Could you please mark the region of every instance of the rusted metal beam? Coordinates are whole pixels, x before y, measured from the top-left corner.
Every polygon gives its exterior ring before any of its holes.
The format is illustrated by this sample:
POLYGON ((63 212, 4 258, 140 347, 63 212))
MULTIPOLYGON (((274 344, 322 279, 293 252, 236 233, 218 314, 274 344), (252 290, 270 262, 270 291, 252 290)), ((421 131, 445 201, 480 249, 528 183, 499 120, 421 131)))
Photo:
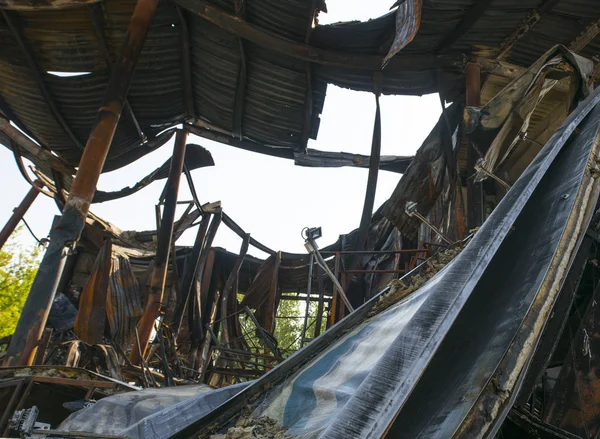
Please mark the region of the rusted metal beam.
POLYGON ((186 18, 181 8, 176 5, 176 8, 179 20, 180 32, 181 67, 182 78, 184 107, 188 118, 196 118, 196 114, 194 103, 194 98, 191 61, 190 39, 189 30, 186 18))
POLYGON ((98 180, 108 153, 139 56, 159 0, 138 0, 134 10, 119 61, 114 67, 108 87, 90 134, 62 216, 50 234, 50 244, 45 254, 23 309, 13 337, 7 351, 5 364, 11 366, 31 364, 38 341, 42 335, 61 274, 68 254, 72 251, 84 227, 90 204, 93 198, 98 180))
MULTIPOLYGON (((202 1, 194 0, 174 0, 175 3, 233 35, 240 37, 278 53, 294 58, 313 63, 343 68, 376 71, 381 71, 383 60, 382 56, 330 50, 316 47, 283 39, 267 31, 262 30, 235 16, 227 13, 202 1)), ((402 69, 417 63, 421 65, 428 64, 434 66, 438 64, 438 56, 434 54, 425 54, 423 55, 407 55, 392 58, 386 66, 386 70, 402 69)))
MULTIPOLYGON (((109 71, 113 69, 113 62, 111 52, 108 41, 108 37, 106 33, 106 26, 104 12, 104 5, 101 1, 100 3, 89 5, 90 16, 95 33, 99 41, 101 50, 105 58, 105 61, 109 71)), ((124 100, 124 111, 133 123, 140 138, 141 142, 145 142, 147 138, 143 132, 139 123, 127 99, 124 100)))
MULTIPOLYGON (((203 213, 202 218, 192 249, 191 253, 188 258, 188 262, 185 266, 181 281, 181 296, 179 301, 177 310, 174 317, 174 323, 173 332, 178 335, 182 321, 186 306, 189 303, 194 282, 197 278, 200 260, 211 215, 203 213)), ((194 311, 190 306, 190 312, 194 311)), ((199 314, 198 318, 202 317, 199 314)))
POLYGON ((41 93, 45 102, 49 109, 53 117, 67 135, 80 150, 83 150, 83 145, 70 128, 56 105, 52 96, 45 83, 32 51, 19 23, 19 18, 16 12, 3 10, 2 14, 25 59, 28 66, 29 70, 41 93))
MULTIPOLYGON (((480 157, 473 143, 469 141, 467 147, 467 226, 469 230, 480 226, 483 222, 483 190, 482 183, 475 183, 474 178, 476 173, 475 166, 480 157)), ((481 106, 481 71, 478 65, 472 63, 468 63, 465 69, 466 79, 466 106, 478 107, 481 106)))
POLYGON ((546 0, 542 5, 542 6, 532 12, 526 17, 518 28, 510 35, 505 39, 501 46, 496 58, 500 60, 505 59, 514 46, 532 29, 537 25, 545 14, 550 12, 559 2, 561 0, 546 0))
POLYGON ((35 200, 42 189, 43 185, 39 180, 35 180, 33 186, 26 195, 20 204, 13 211, 13 213, 5 225, 0 232, 0 249, 1 249, 17 226, 27 211, 35 200))
POLYGON ((162 314, 163 310, 164 291, 167 277, 169 253, 171 248, 180 180, 183 169, 186 146, 187 132, 182 130, 177 130, 173 155, 171 161, 169 176, 167 181, 165 202, 160 229, 158 233, 156 254, 150 278, 146 303, 143 314, 137 326, 139 337, 139 348, 135 345, 131 352, 130 361, 135 365, 139 365, 142 359, 139 354, 145 355, 152 331, 157 318, 162 314))
POLYGON ((477 22, 481 18, 493 1, 494 0, 478 0, 469 10, 458 24, 444 39, 437 47, 438 52, 442 52, 449 49, 465 35, 466 35, 477 22))
POLYGON ((112 258, 112 243, 110 239, 107 239, 98 254, 87 282, 80 295, 78 310, 74 324, 74 332, 78 339, 90 345, 102 344, 103 340, 106 320, 106 310, 107 296, 109 287, 112 258))
POLYGON ((97 3, 103 0, 0 0, 0 9, 8 10, 25 11, 59 10, 72 8, 97 3))
POLYGON ((249 245, 250 234, 246 234, 241 245, 240 252, 229 275, 223 288, 221 304, 222 328, 221 337, 222 335, 222 344, 226 346, 230 344, 231 340, 229 322, 227 316, 229 315, 228 308, 231 307, 230 303, 235 305, 234 301, 237 301, 236 295, 237 293, 234 288, 242 265, 247 253, 249 245))

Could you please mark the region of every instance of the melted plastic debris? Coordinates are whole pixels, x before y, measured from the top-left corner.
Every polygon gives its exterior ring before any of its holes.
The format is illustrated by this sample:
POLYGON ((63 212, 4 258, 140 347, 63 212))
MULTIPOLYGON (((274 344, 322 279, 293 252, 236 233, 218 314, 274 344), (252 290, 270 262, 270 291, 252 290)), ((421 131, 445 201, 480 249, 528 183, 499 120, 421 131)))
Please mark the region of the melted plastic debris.
POLYGON ((400 279, 393 280, 390 284, 390 290, 381 296, 368 315, 372 316, 381 312, 403 299, 418 289, 455 258, 463 249, 466 245, 466 241, 458 245, 448 248, 436 254, 425 262, 426 266, 421 272, 404 281, 400 279))
POLYGON ((277 421, 267 417, 252 418, 250 417, 242 417, 238 419, 235 427, 229 428, 226 434, 215 434, 210 436, 210 439, 281 439, 290 438, 291 436, 284 433, 287 428, 278 425, 277 421))

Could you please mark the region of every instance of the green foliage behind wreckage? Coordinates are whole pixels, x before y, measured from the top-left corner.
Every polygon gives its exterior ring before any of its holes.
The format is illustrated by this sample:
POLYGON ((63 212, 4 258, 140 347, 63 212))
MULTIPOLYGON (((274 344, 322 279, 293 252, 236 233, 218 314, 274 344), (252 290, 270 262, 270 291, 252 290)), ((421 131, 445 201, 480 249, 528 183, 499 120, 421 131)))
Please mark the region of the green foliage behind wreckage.
POLYGON ((0 252, 0 338, 13 334, 21 311, 25 302, 26 298, 36 274, 39 262, 39 250, 36 248, 26 248, 18 244, 17 239, 19 229, 12 236, 0 252))

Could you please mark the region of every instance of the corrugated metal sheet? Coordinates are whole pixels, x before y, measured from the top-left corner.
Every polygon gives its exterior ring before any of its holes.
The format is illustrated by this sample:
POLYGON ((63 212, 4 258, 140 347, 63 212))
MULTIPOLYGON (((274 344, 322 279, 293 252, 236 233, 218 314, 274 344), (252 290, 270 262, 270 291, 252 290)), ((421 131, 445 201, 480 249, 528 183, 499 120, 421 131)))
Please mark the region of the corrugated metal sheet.
MULTIPOLYGON (((543 4, 542 0, 495 0, 471 26, 440 54, 438 49, 478 3, 474 0, 423 0, 420 28, 414 40, 398 53, 382 73, 382 93, 417 95, 439 91, 450 101, 459 98, 465 88, 462 70, 466 57, 474 48, 480 53, 493 54, 533 10, 543 4)), ((88 8, 82 5, 65 11, 32 11, 15 13, 45 83, 60 113, 81 145, 85 143, 109 77, 109 69, 88 8), (85 76, 67 77, 51 76, 48 72, 91 72, 85 76)), ((290 148, 301 148, 308 86, 307 63, 274 52, 246 41, 244 45, 247 79, 242 121, 242 136, 259 143, 290 148)), ((183 28, 175 4, 171 2, 160 2, 146 41, 128 97, 129 102, 144 134, 150 139, 163 129, 185 120, 184 89, 182 74, 181 33, 183 28)), ((306 0, 252 0, 240 14, 253 27, 288 41, 303 43, 310 32, 310 45, 324 49, 385 57, 395 36, 395 12, 374 20, 318 26, 310 31, 313 2, 306 0)), ((193 103, 198 117, 228 132, 234 132, 235 99, 242 60, 242 50, 239 38, 182 8, 189 29, 192 72, 193 103)), ((28 130, 72 166, 77 166, 81 152, 50 112, 27 63, 4 19, 0 17, 0 95, 28 130)), ((509 61, 527 66, 555 43, 568 44, 600 17, 600 4, 592 0, 562 0, 519 40, 509 55, 509 61)), ((373 71, 313 64, 312 69, 312 98, 311 137, 316 137, 327 83, 357 90, 373 91, 373 71)), ((106 170, 125 165, 151 150, 142 148, 140 137, 130 117, 123 114, 107 161, 106 170)), ((136 0, 104 0, 102 5, 110 56, 116 60, 136 0)), ((230 14, 235 14, 234 0, 210 0, 211 4, 230 14)), ((600 43, 598 37, 582 53, 591 56, 600 51, 600 43)))

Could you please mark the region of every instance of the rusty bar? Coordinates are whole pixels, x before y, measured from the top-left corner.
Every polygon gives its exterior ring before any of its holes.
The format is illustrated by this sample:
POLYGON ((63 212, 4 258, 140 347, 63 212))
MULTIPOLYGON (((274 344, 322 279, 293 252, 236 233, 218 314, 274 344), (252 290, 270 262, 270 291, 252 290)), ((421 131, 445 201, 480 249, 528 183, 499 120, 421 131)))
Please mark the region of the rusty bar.
POLYGON ((139 56, 159 0, 138 0, 132 16, 119 61, 115 65, 104 97, 88 139, 62 216, 50 233, 50 244, 44 256, 23 309, 13 337, 7 351, 5 366, 30 365, 39 339, 42 335, 56 290, 67 256, 79 238, 84 227, 90 204, 96 191, 96 186, 110 147, 139 56))
MULTIPOLYGON (((469 140, 467 148, 467 226, 469 230, 479 227, 483 222, 483 188, 482 183, 475 183, 474 178, 476 173, 475 168, 477 162, 480 157, 473 143, 469 140)), ((481 106, 481 98, 480 94, 481 88, 481 72, 480 68, 477 64, 467 63, 465 68, 466 80, 466 106, 477 107, 481 106)))
POLYGON ((318 298, 318 304, 314 336, 315 338, 320 335, 321 331, 322 321, 324 309, 324 304, 325 300, 324 295, 324 278, 325 274, 320 267, 317 267, 317 272, 318 298))
POLYGON ((189 258, 189 263, 185 266, 181 281, 181 293, 182 297, 179 298, 178 308, 174 317, 174 325, 173 329, 175 334, 178 334, 180 329, 185 311, 186 304, 189 302, 192 288, 194 281, 197 277, 200 259, 210 219, 210 214, 203 214, 201 222, 189 258))
MULTIPOLYGON (((230 301, 235 304, 237 300, 236 295, 237 292, 234 288, 236 281, 248 250, 250 236, 248 233, 244 239, 240 249, 240 252, 227 279, 223 290, 221 304, 221 316, 227 316, 228 314, 228 308, 230 305, 230 301)), ((223 344, 226 345, 230 344, 229 322, 228 318, 224 317, 222 320, 222 332, 221 332, 223 344)))
POLYGON ((140 364, 139 352, 145 355, 149 340, 156 320, 162 313, 164 291, 168 267, 169 252, 171 248, 179 187, 183 167, 186 148, 187 132, 179 129, 176 136, 173 154, 171 161, 169 175, 166 186, 166 195, 160 231, 158 232, 157 249, 149 285, 148 297, 143 314, 138 324, 138 329, 140 344, 139 349, 134 347, 130 356, 130 361, 136 365, 140 364))
POLYGON ((305 305, 306 306, 303 324, 303 327, 300 340, 300 346, 303 347, 305 338, 308 326, 309 313, 310 307, 310 301, 312 288, 314 261, 314 254, 312 251, 310 254, 308 269, 308 278, 306 298, 305 305))
POLYGON ((29 191, 19 205, 13 211, 13 213, 5 225, 0 232, 0 249, 2 248, 23 217, 37 197, 44 185, 38 180, 34 180, 34 186, 29 191))
POLYGON ((53 332, 52 328, 46 328, 43 336, 41 340, 40 339, 40 344, 36 352, 36 355, 34 361, 34 365, 43 365, 44 361, 45 354, 53 332))

